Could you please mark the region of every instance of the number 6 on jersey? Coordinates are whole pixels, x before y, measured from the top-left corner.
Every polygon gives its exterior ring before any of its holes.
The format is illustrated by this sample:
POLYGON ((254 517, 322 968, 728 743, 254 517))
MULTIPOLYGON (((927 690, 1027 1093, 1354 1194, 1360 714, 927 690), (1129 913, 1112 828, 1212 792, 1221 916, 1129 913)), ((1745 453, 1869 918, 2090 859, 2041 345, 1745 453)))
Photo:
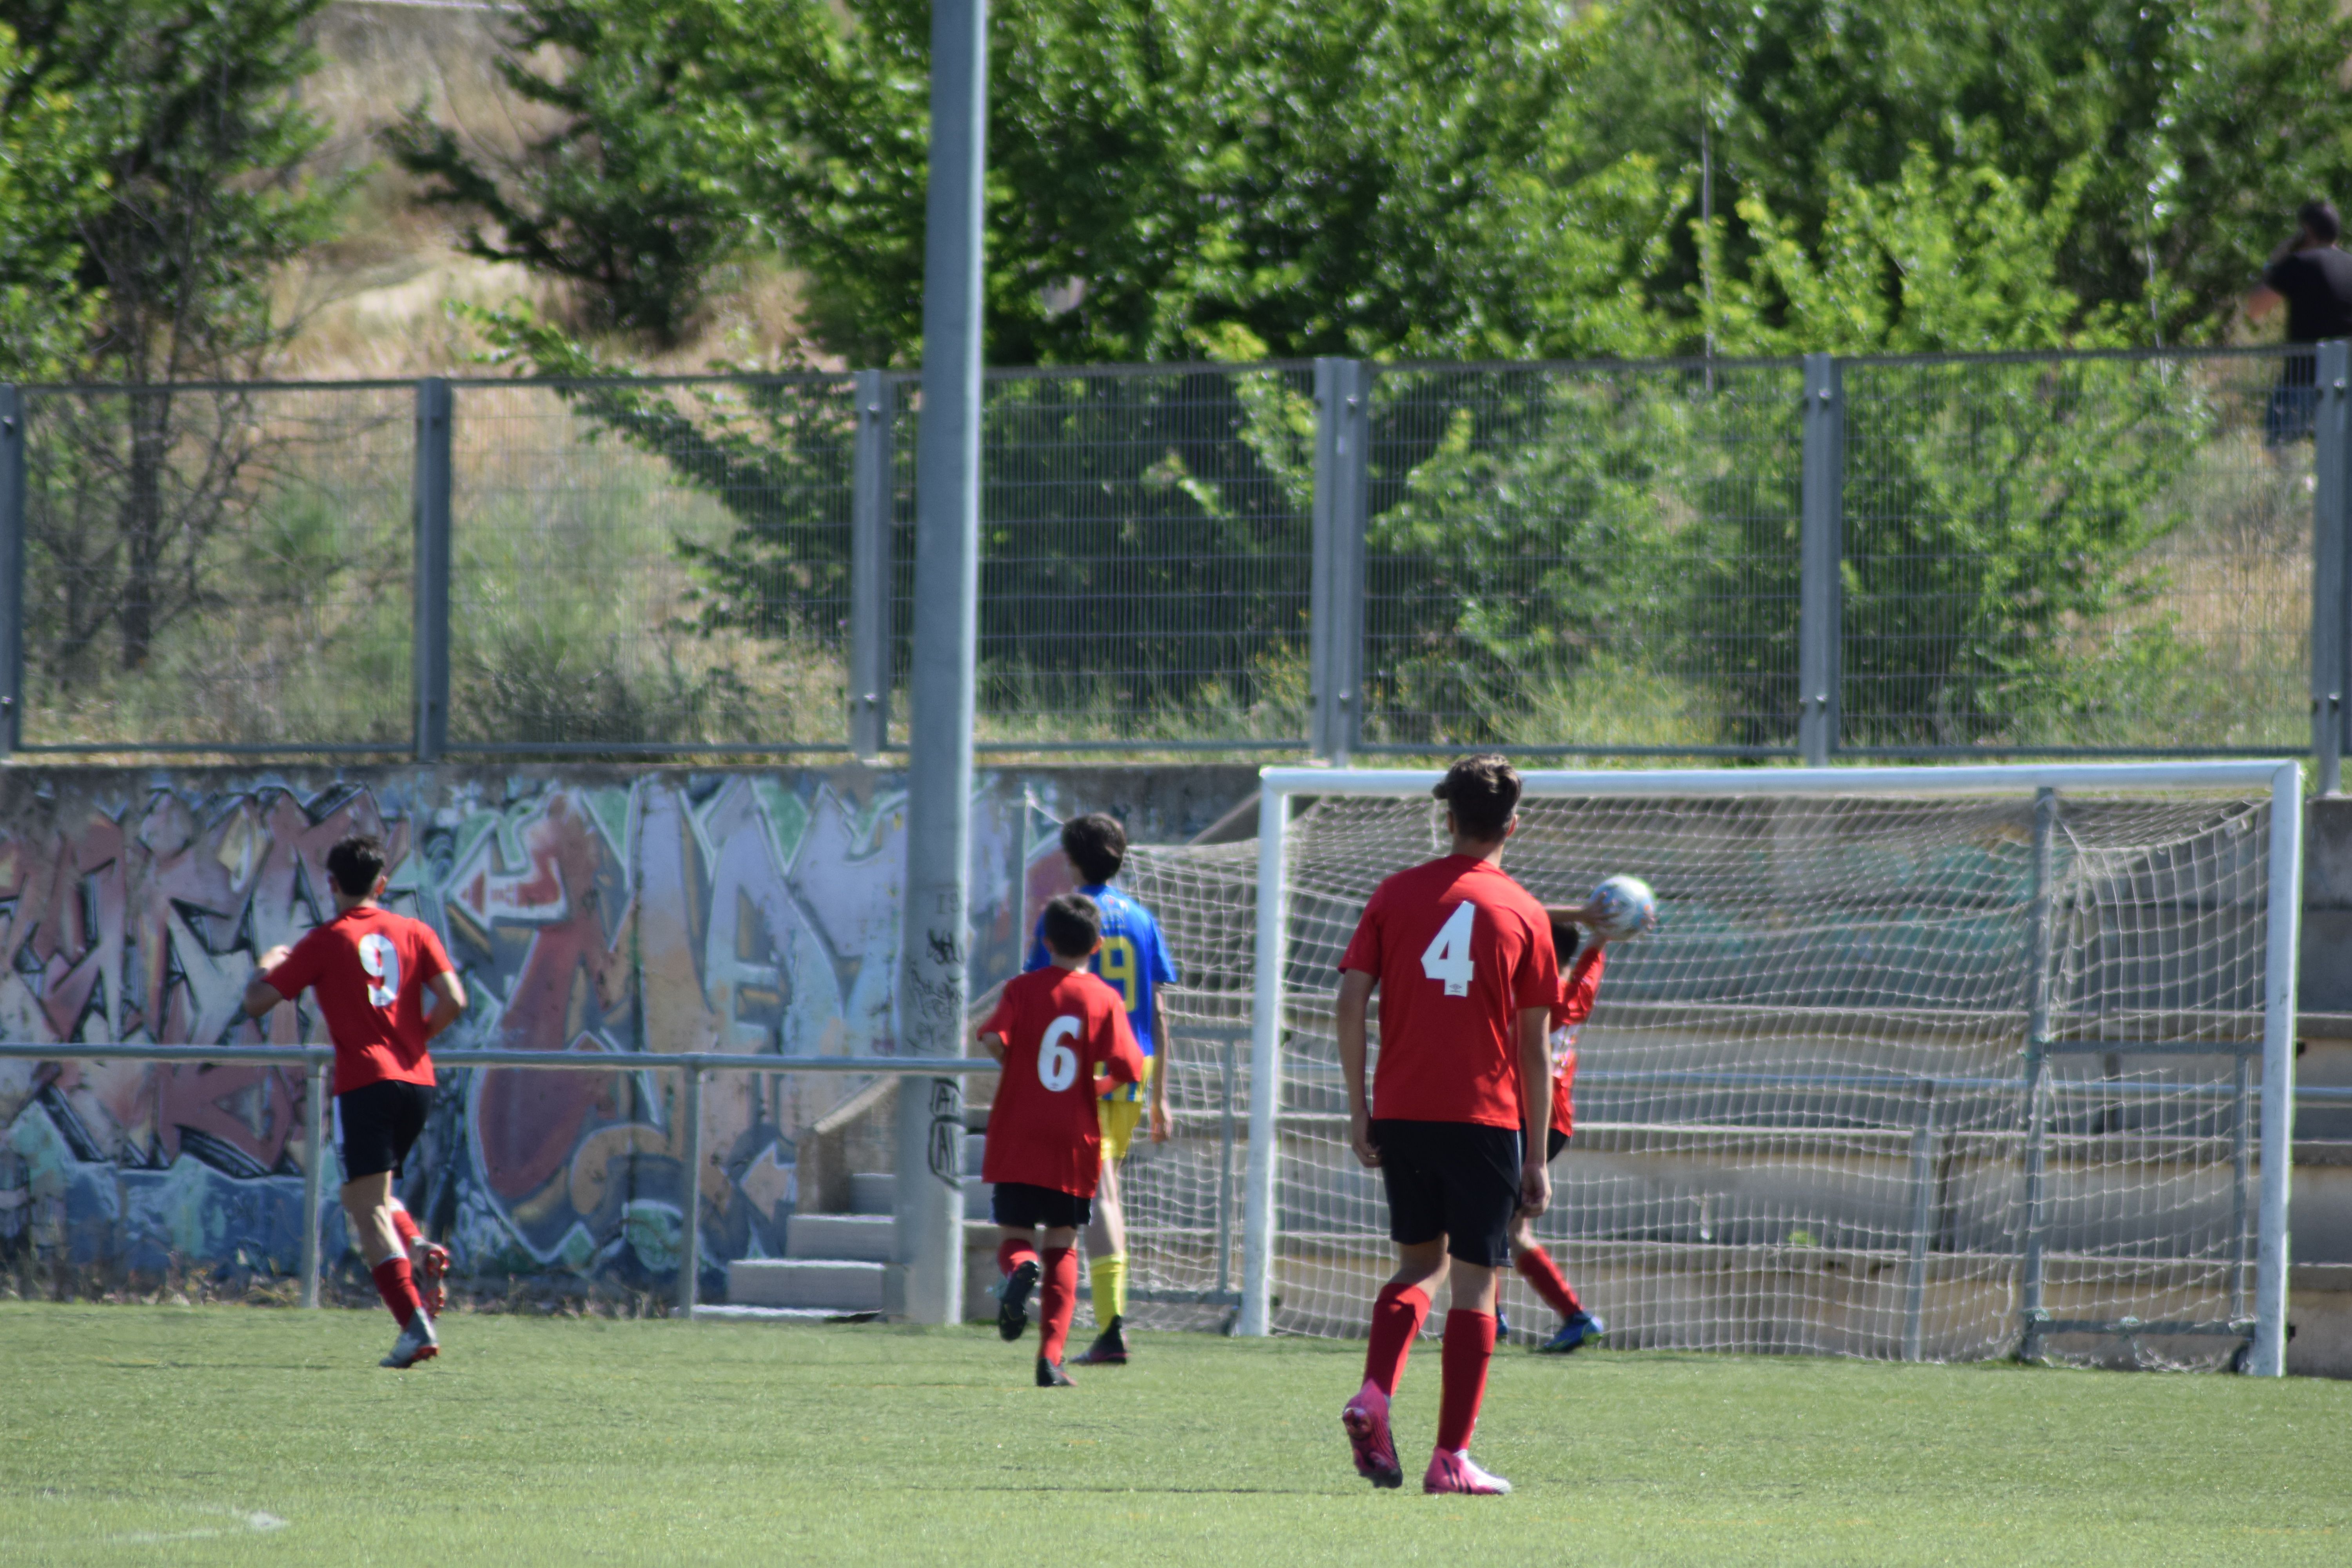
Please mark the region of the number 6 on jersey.
POLYGON ((1066 1042, 1079 1034, 1082 1026, 1079 1017, 1065 1015, 1055 1018, 1043 1036, 1037 1064, 1039 1079, 1047 1090, 1057 1093, 1068 1089, 1076 1078, 1078 1064, 1076 1053, 1066 1042))
POLYGON ((1445 996, 1466 997, 1474 973, 1472 942, 1476 904, 1465 901, 1458 905, 1422 955, 1423 973, 1429 979, 1444 983, 1445 996))

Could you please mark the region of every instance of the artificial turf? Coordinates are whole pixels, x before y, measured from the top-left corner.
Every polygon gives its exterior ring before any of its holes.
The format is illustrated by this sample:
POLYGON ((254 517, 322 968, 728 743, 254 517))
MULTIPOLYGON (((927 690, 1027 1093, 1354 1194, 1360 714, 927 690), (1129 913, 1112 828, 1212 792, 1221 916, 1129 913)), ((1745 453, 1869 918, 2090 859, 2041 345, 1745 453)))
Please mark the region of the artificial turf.
POLYGON ((1506 1350, 1496 1360, 1475 1454, 1519 1489, 1510 1499, 1423 1498, 1416 1489, 1435 1412, 1436 1346, 1417 1350, 1397 1406, 1407 1489, 1376 1494, 1353 1476, 1335 1414, 1360 1375, 1360 1345, 1139 1333, 1131 1366, 1084 1372, 1076 1390, 1034 1388, 1028 1345, 1004 1346, 991 1331, 452 1316, 438 1362, 404 1374, 376 1369, 390 1327, 380 1312, 0 1304, 0 1562, 24 1563, 856 1563, 1243 1564, 1403 1562, 1610 1563, 2339 1563, 2352 1557, 2352 1384, 1589 1351, 1560 1361, 1506 1350))

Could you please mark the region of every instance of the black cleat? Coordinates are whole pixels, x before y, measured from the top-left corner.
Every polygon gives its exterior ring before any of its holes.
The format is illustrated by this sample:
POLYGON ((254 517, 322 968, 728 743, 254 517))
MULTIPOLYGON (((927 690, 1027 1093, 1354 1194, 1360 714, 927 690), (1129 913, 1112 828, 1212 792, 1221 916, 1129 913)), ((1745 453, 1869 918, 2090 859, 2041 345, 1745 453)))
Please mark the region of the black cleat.
POLYGON ((1075 1387, 1075 1382, 1060 1364, 1040 1356, 1035 1363, 1035 1381, 1039 1387, 1075 1387))
POLYGON ((998 1327, 1001 1338, 1007 1342, 1016 1342, 1022 1337, 1027 1326, 1026 1309, 1028 1299, 1041 1279, 1040 1264, 1034 1258, 1019 1263, 1004 1281, 1001 1291, 998 1327))
POLYGON ((1130 1356, 1123 1333, 1123 1317, 1115 1316, 1085 1352, 1074 1359, 1076 1365, 1124 1365, 1130 1356))

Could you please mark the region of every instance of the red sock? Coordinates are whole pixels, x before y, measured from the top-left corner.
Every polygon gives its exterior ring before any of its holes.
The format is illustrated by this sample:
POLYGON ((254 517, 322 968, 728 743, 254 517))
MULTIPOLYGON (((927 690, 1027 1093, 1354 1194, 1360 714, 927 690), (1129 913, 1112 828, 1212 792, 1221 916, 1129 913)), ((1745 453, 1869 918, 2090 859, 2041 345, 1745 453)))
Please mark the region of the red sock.
POLYGON ((1036 1254, 1034 1243, 1026 1239, 1005 1239, 1001 1241, 997 1260, 1001 1275, 1009 1277, 1023 1260, 1035 1261, 1036 1254))
POLYGON ((1547 1252, 1539 1247, 1515 1249, 1514 1264, 1517 1269, 1544 1300, 1564 1318, 1576 1316, 1583 1311, 1577 1296, 1547 1252))
POLYGON ((1436 1444, 1440 1449, 1457 1451, 1468 1448, 1480 1407, 1496 1337, 1496 1320, 1491 1314, 1455 1310, 1447 1315, 1442 1353, 1443 1391, 1436 1444))
POLYGON ((375 1266, 372 1272, 383 1301, 402 1328, 405 1329, 423 1304, 414 1284, 409 1260, 404 1256, 395 1256, 375 1266))
POLYGON ((1074 1247, 1049 1247, 1043 1252, 1044 1287, 1041 1306, 1041 1331, 1040 1352, 1044 1359, 1057 1364, 1063 1361, 1066 1343, 1075 1310, 1078 1267, 1074 1247))
POLYGON ((421 1237, 421 1229, 404 1207, 396 1205, 390 1209, 392 1223, 398 1239, 404 1247, 413 1247, 421 1237))
POLYGON ((1400 1381, 1412 1341, 1418 1334, 1431 1309, 1430 1298, 1419 1288, 1391 1283, 1381 1289, 1372 1309, 1364 1377, 1385 1393, 1392 1396, 1400 1381))

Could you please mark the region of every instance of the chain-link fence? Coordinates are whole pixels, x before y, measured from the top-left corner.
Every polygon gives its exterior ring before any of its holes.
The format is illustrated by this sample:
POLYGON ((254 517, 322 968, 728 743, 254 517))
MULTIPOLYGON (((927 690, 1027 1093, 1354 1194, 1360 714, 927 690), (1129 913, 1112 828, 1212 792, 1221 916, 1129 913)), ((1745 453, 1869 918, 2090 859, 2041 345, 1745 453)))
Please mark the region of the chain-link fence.
MULTIPOLYGON (((1474 745, 1591 756, 2279 752, 2310 742, 2310 701, 2345 679, 2313 679, 2311 630, 2344 618, 2344 584, 2314 581, 2314 555, 2341 526, 2352 418, 2308 349, 2207 353, 1475 365, 1150 366, 992 372, 984 392, 977 742, 997 752, 1433 752, 1474 745)), ((915 601, 915 374, 618 380, 0 389, 0 556, 19 559, 1 661, 18 751, 661 754, 884 752, 903 746, 915 601)))

